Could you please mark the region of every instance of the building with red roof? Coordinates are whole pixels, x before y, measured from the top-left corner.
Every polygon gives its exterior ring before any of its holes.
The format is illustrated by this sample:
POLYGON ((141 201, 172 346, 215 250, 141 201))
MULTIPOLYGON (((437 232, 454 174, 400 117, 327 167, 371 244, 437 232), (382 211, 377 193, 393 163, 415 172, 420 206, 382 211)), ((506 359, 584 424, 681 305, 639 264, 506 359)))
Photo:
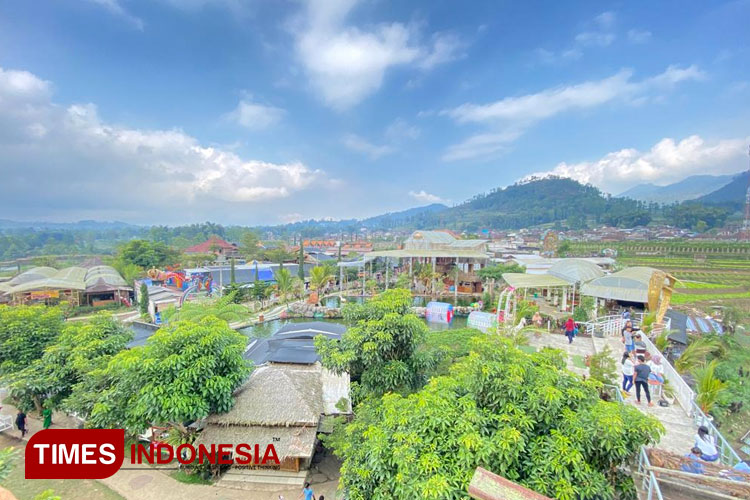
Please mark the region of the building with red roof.
POLYGON ((239 256, 239 250, 236 244, 230 243, 216 236, 211 236, 209 239, 201 243, 185 249, 183 253, 190 254, 209 254, 222 255, 226 257, 235 257, 239 256))

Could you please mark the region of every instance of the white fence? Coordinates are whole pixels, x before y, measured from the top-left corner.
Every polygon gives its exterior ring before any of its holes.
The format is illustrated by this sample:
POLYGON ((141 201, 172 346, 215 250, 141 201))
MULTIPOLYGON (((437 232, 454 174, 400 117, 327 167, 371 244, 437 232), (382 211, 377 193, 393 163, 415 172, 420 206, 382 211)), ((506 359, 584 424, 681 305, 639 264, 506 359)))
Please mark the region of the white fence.
POLYGON ((646 336, 642 336, 642 340, 646 345, 647 350, 652 356, 659 355, 662 357, 662 365, 664 369, 664 378, 668 380, 677 400, 688 416, 693 416, 693 402, 695 397, 695 393, 666 358, 646 336))
MULTIPOLYGON (((627 320, 623 319, 621 315, 607 315, 592 321, 581 323, 587 333, 591 335, 606 336, 620 336, 627 320)), ((665 317, 661 326, 654 326, 651 333, 657 335, 664 331, 671 329, 671 318, 665 317)), ((642 323, 644 314, 640 313, 630 320, 635 328, 639 328, 642 323)))
POLYGON ((12 429, 13 427, 13 417, 9 415, 0 415, 0 432, 12 429))

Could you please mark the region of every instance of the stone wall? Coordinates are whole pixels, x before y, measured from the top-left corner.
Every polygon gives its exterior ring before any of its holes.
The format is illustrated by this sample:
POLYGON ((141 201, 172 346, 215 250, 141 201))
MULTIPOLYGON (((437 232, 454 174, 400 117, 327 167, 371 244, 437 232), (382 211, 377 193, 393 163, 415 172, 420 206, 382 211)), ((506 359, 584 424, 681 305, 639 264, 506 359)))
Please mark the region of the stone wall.
POLYGON ((299 302, 290 304, 287 313, 288 317, 297 318, 310 318, 321 317, 331 319, 342 317, 341 310, 340 308, 330 308, 323 306, 319 306, 311 304, 299 302))

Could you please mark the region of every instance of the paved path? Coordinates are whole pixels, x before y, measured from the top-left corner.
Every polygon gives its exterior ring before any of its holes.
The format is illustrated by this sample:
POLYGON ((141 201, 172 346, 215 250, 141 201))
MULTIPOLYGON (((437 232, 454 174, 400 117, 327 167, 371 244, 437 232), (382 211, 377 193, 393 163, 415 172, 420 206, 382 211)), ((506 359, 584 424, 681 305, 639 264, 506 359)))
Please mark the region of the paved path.
MULTIPOLYGON (((295 500, 300 496, 301 489, 264 491, 260 489, 244 490, 224 488, 213 485, 197 485, 181 483, 162 472, 149 466, 144 465, 135 470, 121 470, 111 477, 100 481, 104 484, 129 500, 174 500, 197 499, 232 500, 278 500, 280 494, 286 500, 295 500)), ((337 481, 312 486, 317 496, 323 494, 327 498, 334 499, 337 481)))
MULTIPOLYGON (((688 416, 676 400, 673 405, 666 407, 659 406, 654 398, 655 405, 651 408, 646 404, 645 397, 642 398, 644 404, 636 404, 634 388, 626 399, 626 403, 633 405, 642 412, 653 416, 662 422, 666 430, 657 447, 682 455, 687 454, 692 445, 697 428, 692 418, 688 416)), ((574 364, 574 356, 580 356, 584 358, 597 352, 602 352, 606 345, 610 347, 618 369, 618 386, 621 382, 620 361, 623 347, 619 337, 607 337, 603 338, 589 337, 577 337, 571 345, 563 334, 549 333, 537 337, 530 335, 530 344, 538 349, 542 347, 553 347, 568 353, 568 369, 578 374, 588 376, 588 369, 579 367, 574 364)))

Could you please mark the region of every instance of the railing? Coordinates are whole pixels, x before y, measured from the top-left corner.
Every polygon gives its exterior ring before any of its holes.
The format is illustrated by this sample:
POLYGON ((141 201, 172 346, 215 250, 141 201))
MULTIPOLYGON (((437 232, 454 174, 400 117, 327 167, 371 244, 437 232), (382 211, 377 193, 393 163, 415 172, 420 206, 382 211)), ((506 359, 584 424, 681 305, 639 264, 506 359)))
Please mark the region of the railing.
MULTIPOLYGON (((655 475, 650 469, 650 463, 645 446, 641 446, 639 451, 638 472, 642 476, 641 485, 641 490, 646 493, 647 500, 652 500, 654 499, 663 500, 663 498, 658 481, 655 475)), ((606 384, 605 387, 614 393, 617 400, 620 404, 625 404, 625 402, 619 386, 606 384)))
POLYGON ((664 378, 668 380, 677 400, 689 417, 693 415, 693 405, 695 393, 666 358, 646 336, 642 336, 642 340, 646 345, 647 350, 652 356, 657 355, 661 356, 662 360, 662 364, 664 371, 664 378))
POLYGON ((692 405, 693 415, 696 426, 704 426, 708 428, 709 432, 716 440, 719 450, 721 463, 732 467, 739 463, 741 459, 732 447, 713 424, 712 420, 707 417, 697 404, 693 400, 692 405))
MULTIPOLYGON (((596 334, 602 336, 619 336, 627 320, 623 319, 621 315, 608 315, 596 319, 592 321, 580 323, 580 325, 585 327, 585 332, 591 335, 596 334)), ((652 334, 660 334, 662 331, 671 329, 671 318, 665 317, 662 324, 652 329, 652 334)), ((630 319, 634 327, 637 328, 643 323, 644 313, 638 313, 636 316, 630 319)))
POLYGON ((641 485, 642 489, 646 494, 646 500, 654 500, 652 499, 664 500, 656 477, 652 470, 650 469, 651 465, 647 455, 646 448, 642 446, 640 450, 638 467, 638 471, 642 477, 642 481, 641 485))
POLYGON ((0 415, 0 432, 7 430, 9 430, 13 428, 13 420, 12 416, 8 415, 0 415))

